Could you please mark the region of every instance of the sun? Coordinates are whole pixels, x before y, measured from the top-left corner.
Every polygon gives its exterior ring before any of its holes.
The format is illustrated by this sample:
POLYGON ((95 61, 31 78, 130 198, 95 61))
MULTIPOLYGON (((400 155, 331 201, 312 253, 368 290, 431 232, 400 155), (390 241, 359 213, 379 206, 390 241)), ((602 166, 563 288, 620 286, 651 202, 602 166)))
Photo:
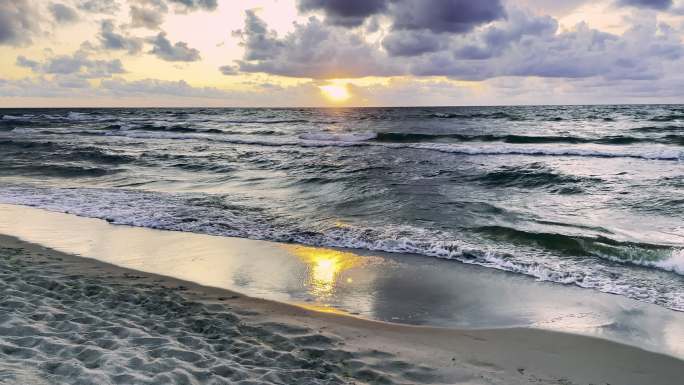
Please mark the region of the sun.
POLYGON ((327 99, 333 102, 343 102, 349 99, 351 96, 346 84, 342 85, 331 84, 329 85, 319 86, 322 93, 327 99))

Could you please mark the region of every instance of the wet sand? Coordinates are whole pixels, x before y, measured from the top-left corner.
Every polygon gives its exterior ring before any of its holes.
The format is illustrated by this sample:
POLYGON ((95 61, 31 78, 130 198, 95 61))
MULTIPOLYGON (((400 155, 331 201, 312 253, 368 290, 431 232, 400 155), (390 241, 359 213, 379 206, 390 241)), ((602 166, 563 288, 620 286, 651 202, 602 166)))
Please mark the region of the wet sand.
POLYGON ((248 296, 293 304, 322 311, 356 315, 363 318, 396 323, 464 329, 507 328, 534 328, 597 337, 675 356, 684 359, 684 314, 653 305, 577 287, 537 281, 528 277, 452 261, 407 254, 393 254, 344 249, 319 248, 234 238, 113 225, 104 221, 21 206, 0 205, 0 233, 14 236, 67 253, 90 258, 135 270, 148 272, 242 293, 248 296))
POLYGON ((0 251, 3 299, 0 305, 0 383, 35 384, 160 384, 164 383, 257 384, 285 383, 314 384, 354 383, 361 384, 421 383, 442 384, 675 384, 684 368, 684 362, 674 358, 595 338, 532 329, 460 330, 391 324, 320 312, 270 301, 251 298, 237 293, 152 274, 139 272, 59 252, 0 235, 0 251))
MULTIPOLYGON (((306 293, 315 299, 301 303, 325 312, 247 296, 242 293, 124 267, 55 250, 6 236, 0 236, 0 283, 3 296, 0 303, 0 384, 159 384, 176 383, 217 384, 326 384, 345 383, 368 384, 418 383, 451 384, 676 384, 684 370, 684 360, 599 338, 532 328, 462 329, 404 325, 363 319, 340 314, 342 306, 323 306, 331 289, 324 273, 304 275, 310 280, 306 293)), ((166 237, 187 235, 149 230, 156 236, 145 235, 149 264, 145 265, 136 254, 118 253, 122 250, 135 250, 136 239, 119 238, 110 232, 95 231, 101 239, 63 238, 64 228, 54 226, 50 218, 44 225, 51 224, 53 243, 88 249, 80 255, 87 257, 107 244, 110 253, 101 256, 150 268, 165 243, 174 250, 173 258, 160 260, 174 274, 200 274, 203 270, 187 272, 191 256, 166 237)), ((4 211, 18 209, 22 213, 12 225, 5 220, 3 225, 16 231, 31 222, 36 235, 42 231, 37 222, 41 210, 3 207, 4 211)), ((269 248, 253 245, 239 250, 231 239, 232 253, 245 253, 252 256, 269 255, 269 248)), ((288 274, 287 264, 274 262, 270 273, 288 274)), ((361 275, 334 275, 336 280, 361 279, 361 275)), ((676 347, 684 341, 671 332, 669 343, 676 347)), ((260 287, 243 285, 251 293, 260 287)), ((332 263, 351 263, 347 257, 332 263)), ((207 250, 218 245, 205 242, 207 250)), ((81 228, 84 237, 93 235, 81 228)), ((193 243, 195 249, 203 243, 193 243)))

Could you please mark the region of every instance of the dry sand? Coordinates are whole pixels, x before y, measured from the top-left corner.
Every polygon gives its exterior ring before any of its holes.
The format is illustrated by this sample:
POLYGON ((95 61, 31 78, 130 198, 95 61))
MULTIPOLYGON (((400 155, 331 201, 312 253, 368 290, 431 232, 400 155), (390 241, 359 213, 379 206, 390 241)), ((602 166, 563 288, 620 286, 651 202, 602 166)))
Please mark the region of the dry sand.
POLYGON ((279 303, 250 298, 230 291, 206 287, 179 280, 131 270, 55 251, 0 235, 0 383, 23 384, 389 384, 425 383, 436 384, 633 384, 637 385, 678 384, 684 371, 684 362, 675 358, 595 338, 530 329, 509 329, 466 331, 397 325, 314 311, 279 303))

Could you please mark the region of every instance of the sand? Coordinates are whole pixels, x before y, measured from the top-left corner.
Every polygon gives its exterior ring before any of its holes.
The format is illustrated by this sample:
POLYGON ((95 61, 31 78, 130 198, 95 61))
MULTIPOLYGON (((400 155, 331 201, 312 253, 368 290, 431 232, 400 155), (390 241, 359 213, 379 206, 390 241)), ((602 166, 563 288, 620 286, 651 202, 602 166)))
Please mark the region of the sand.
POLYGON ((362 318, 387 322, 458 329, 533 328, 597 337, 684 359, 684 312, 672 311, 659 306, 569 285, 539 282, 524 276, 447 260, 416 255, 380 253, 372 251, 312 247, 255 240, 160 230, 111 224, 102 220, 14 205, 0 205, 0 234, 5 234, 66 253, 94 259, 118 266, 237 292, 247 296, 297 305, 324 311, 356 315, 362 318))
POLYGON ((17 384, 414 384, 677 384, 684 369, 684 362, 675 358, 596 338, 531 329, 464 330, 398 325, 315 311, 271 301, 256 299, 226 290, 206 287, 180 280, 118 267, 98 261, 59 252, 5 236, 0 238, 0 383, 17 384))

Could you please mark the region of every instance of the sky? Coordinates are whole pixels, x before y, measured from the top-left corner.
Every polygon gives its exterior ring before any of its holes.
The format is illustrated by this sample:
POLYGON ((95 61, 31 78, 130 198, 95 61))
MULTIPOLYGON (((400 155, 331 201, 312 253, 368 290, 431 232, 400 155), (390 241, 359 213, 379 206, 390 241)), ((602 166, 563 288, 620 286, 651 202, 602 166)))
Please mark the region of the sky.
POLYGON ((684 103, 684 0, 242 0, 0 0, 0 107, 167 107, 184 106, 239 107, 476 105, 659 103, 684 103))

